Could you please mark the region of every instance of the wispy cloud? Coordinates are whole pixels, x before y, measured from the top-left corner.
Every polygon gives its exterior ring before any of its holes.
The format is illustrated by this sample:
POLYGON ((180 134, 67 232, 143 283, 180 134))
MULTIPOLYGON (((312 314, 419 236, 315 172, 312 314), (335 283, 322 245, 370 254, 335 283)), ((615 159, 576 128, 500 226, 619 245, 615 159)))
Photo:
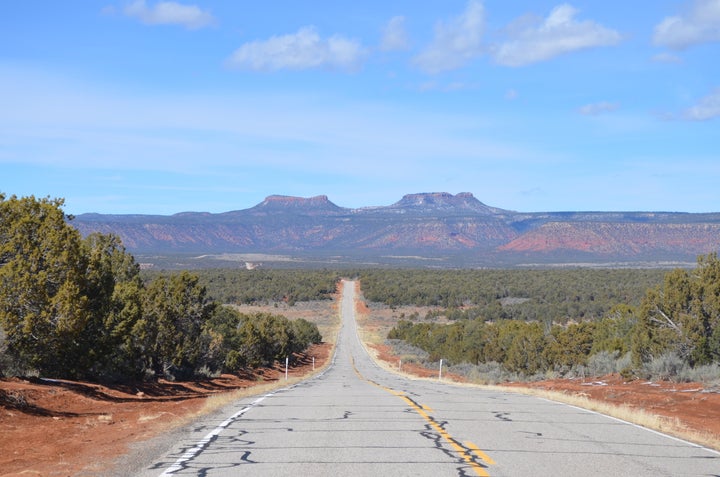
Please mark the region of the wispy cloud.
POLYGON ((592 116, 606 113, 613 112, 619 109, 620 104, 616 102, 608 102, 605 101, 601 102, 584 105, 577 110, 580 114, 588 116, 592 116))
POLYGON ((623 37, 617 31, 607 28, 593 21, 577 21, 575 17, 579 11, 567 3, 554 8, 548 17, 539 23, 535 22, 511 33, 510 40, 499 45, 494 51, 494 58, 501 65, 516 67, 547 60, 563 54, 594 47, 617 45, 623 37))
POLYGON ((446 22, 437 22, 432 43, 424 50, 414 58, 414 63, 423 70, 429 73, 437 73, 458 68, 465 65, 483 53, 482 39, 485 26, 485 9, 481 2, 472 0, 468 3, 464 13, 446 22))
POLYGON ((383 36, 381 41, 380 48, 383 51, 398 51, 407 50, 409 47, 409 40, 405 26, 405 18, 402 16, 395 16, 388 22, 383 31, 383 36))
POLYGON ((682 115, 683 119, 694 121, 704 121, 720 117, 720 86, 708 95, 702 98, 693 106, 685 110, 682 115))
POLYGON ((657 54, 652 57, 652 62, 663 63, 676 63, 674 64, 682 63, 682 58, 676 55, 667 52, 663 52, 657 54))
POLYGON ((135 0, 134 2, 126 6, 123 11, 128 16, 138 18, 141 22, 151 25, 169 24, 174 25, 181 25, 189 29, 199 29, 210 25, 215 21, 212 14, 194 5, 186 5, 170 1, 166 2, 160 2, 151 7, 146 4, 145 0, 135 0))
POLYGON ((695 0, 692 5, 684 14, 667 17, 656 26, 654 30, 653 42, 657 45, 679 50, 698 44, 709 42, 720 41, 720 0, 695 0))
POLYGON ((274 36, 267 40, 259 40, 245 43, 232 54, 226 63, 232 67, 257 71, 298 70, 321 68, 339 70, 353 70, 358 68, 366 55, 366 50, 358 41, 335 35, 328 38, 321 38, 316 29, 311 26, 300 28, 297 33, 278 36, 274 36))
POLYGON ((431 176, 444 168, 435 158, 453 158, 470 163, 480 156, 523 161, 534 154, 513 143, 506 143, 489 133, 477 113, 454 115, 332 97, 262 93, 204 95, 200 96, 167 94, 144 95, 113 93, 71 79, 53 76, 51 72, 20 70, 0 67, 0 100, 12 113, 0 117, 0 164, 29 163, 84 169, 164 170, 187 174, 226 168, 241 170, 259 168, 287 175, 297 169, 309 174, 373 175, 378 168, 385 170, 387 179, 420 175, 419 164, 434 168, 431 176), (36 154, 29 155, 22 153, 30 147, 36 154))

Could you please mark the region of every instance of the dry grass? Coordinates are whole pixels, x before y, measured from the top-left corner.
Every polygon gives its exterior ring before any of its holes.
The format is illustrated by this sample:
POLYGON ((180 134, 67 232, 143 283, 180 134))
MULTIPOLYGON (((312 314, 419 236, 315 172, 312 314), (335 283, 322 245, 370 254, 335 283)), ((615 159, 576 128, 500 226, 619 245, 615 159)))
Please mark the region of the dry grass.
POLYGON ((206 399, 202 407, 193 418, 209 414, 226 406, 240 399, 251 396, 266 394, 275 390, 294 384, 306 378, 289 378, 287 381, 281 380, 269 383, 256 385, 248 388, 239 389, 232 391, 220 393, 210 396, 206 399))
POLYGON ((356 282, 356 300, 355 305, 356 319, 358 327, 358 333, 362 343, 374 344, 378 345, 384 343, 388 332, 394 325, 397 320, 390 316, 392 311, 389 308, 381 307, 381 309, 370 309, 363 298, 359 282, 356 282))
POLYGON ((570 405, 595 412, 666 434, 720 451, 720 441, 717 436, 710 433, 701 432, 689 429, 682 425, 678 419, 673 419, 648 412, 644 410, 623 405, 618 405, 588 398, 587 396, 571 393, 525 388, 510 388, 502 386, 494 386, 482 385, 483 388, 506 392, 511 392, 530 395, 570 405))
MULTIPOLYGON (((305 375, 301 376, 291 376, 286 380, 282 378, 276 381, 269 382, 231 391, 226 391, 211 395, 204 399, 202 406, 195 412, 180 415, 164 412, 151 415, 144 415, 139 418, 140 422, 148 421, 169 415, 173 415, 174 419, 168 420, 167 427, 172 428, 180 427, 221 409, 243 398, 266 394, 278 389, 288 387, 317 375, 324 371, 331 364, 331 359, 329 356, 324 365, 305 375)), ((334 353, 334 345, 331 352, 334 353)))
POLYGON ((342 323, 342 319, 340 313, 340 309, 338 304, 338 300, 334 300, 332 305, 329 310, 320 318, 315 322, 325 342, 331 343, 333 346, 333 353, 342 323))

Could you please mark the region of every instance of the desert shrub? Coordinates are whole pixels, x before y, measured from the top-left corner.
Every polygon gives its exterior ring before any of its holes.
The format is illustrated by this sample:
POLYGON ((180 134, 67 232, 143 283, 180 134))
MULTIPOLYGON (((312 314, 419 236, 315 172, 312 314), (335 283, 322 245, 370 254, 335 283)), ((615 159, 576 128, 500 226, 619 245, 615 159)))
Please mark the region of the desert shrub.
POLYGON ((630 353, 626 353, 621 356, 619 351, 614 351, 612 352, 603 350, 591 356, 588 360, 587 368, 588 372, 591 376, 600 376, 614 373, 618 373, 629 366, 630 366, 632 358, 630 353))
POLYGON ((689 382, 701 382, 711 386, 720 386, 720 364, 714 362, 713 364, 698 366, 694 368, 688 368, 682 376, 683 380, 689 382))
POLYGON ((680 376, 687 374, 689 367, 685 361, 674 352, 668 352, 650 360, 643 365, 642 371, 643 375, 649 379, 672 380, 676 381, 680 380, 680 376))
POLYGON ((429 356, 429 353, 418 347, 412 345, 403 340, 397 339, 388 339, 384 342, 391 347, 394 354, 400 357, 404 362, 422 362, 427 360, 429 356))
MULTIPOLYGON (((475 364, 464 362, 462 363, 454 364, 443 369, 448 372, 462 376, 475 383, 484 384, 496 384, 504 382, 523 380, 528 380, 529 378, 510 371, 501 364, 496 362, 491 362, 475 364)), ((426 367, 433 368, 439 368, 439 362, 430 362, 426 361, 423 363, 426 367)))
POLYGON ((564 373, 563 378, 571 379, 580 378, 585 378, 590 376, 587 366, 583 365, 577 365, 572 367, 564 373))
POLYGON ((220 376, 220 371, 211 369, 208 365, 204 365, 199 368, 195 370, 194 375, 198 378, 202 378, 206 379, 215 378, 220 376))
POLYGON ((520 376, 516 373, 509 372, 502 364, 495 362, 488 362, 471 366, 465 375, 470 380, 477 383, 486 384, 496 384, 504 382, 516 381, 520 380, 520 376))

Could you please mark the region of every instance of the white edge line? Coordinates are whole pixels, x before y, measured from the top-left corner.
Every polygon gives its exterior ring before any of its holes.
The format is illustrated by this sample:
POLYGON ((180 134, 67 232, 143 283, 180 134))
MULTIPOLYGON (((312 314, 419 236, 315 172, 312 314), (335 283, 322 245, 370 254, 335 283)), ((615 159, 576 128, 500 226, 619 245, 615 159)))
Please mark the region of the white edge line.
POLYGON ((545 401, 566 406, 575 409, 600 416, 622 423, 626 424, 631 426, 684 444, 694 448, 704 450, 720 456, 720 451, 689 441, 677 437, 628 421, 612 416, 588 409, 569 404, 540 397, 535 397, 545 401))
POLYGON ((240 410, 224 421, 199 441, 192 448, 188 450, 160 475, 160 477, 165 477, 173 474, 182 469, 185 463, 198 455, 211 441, 215 437, 248 410, 257 405, 267 397, 273 396, 274 392, 262 396, 240 410))
POLYGON ((336 346, 330 366, 317 375, 290 386, 273 391, 256 399, 249 404, 238 411, 220 424, 188 450, 158 477, 167 477, 184 468, 184 464, 194 458, 202 452, 208 444, 226 428, 246 412, 261 403, 265 398, 270 397, 277 393, 290 389, 302 383, 316 379, 322 376, 334 365, 337 352, 336 346))

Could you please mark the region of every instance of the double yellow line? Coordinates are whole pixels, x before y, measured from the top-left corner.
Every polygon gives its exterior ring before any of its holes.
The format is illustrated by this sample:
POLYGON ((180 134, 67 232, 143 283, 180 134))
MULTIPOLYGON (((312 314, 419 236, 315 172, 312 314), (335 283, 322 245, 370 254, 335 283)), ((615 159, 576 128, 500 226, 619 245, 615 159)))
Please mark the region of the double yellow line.
POLYGON ((351 357, 353 368, 359 378, 403 399, 411 408, 427 421, 430 425, 460 456, 474 471, 480 477, 491 477, 485 467, 491 465, 496 465, 495 461, 484 452, 471 442, 465 442, 463 445, 454 438, 431 416, 426 412, 433 410, 414 401, 403 392, 386 387, 366 378, 360 373, 355 365, 354 359, 351 357), (481 465, 478 461, 479 458, 486 466, 481 465))

